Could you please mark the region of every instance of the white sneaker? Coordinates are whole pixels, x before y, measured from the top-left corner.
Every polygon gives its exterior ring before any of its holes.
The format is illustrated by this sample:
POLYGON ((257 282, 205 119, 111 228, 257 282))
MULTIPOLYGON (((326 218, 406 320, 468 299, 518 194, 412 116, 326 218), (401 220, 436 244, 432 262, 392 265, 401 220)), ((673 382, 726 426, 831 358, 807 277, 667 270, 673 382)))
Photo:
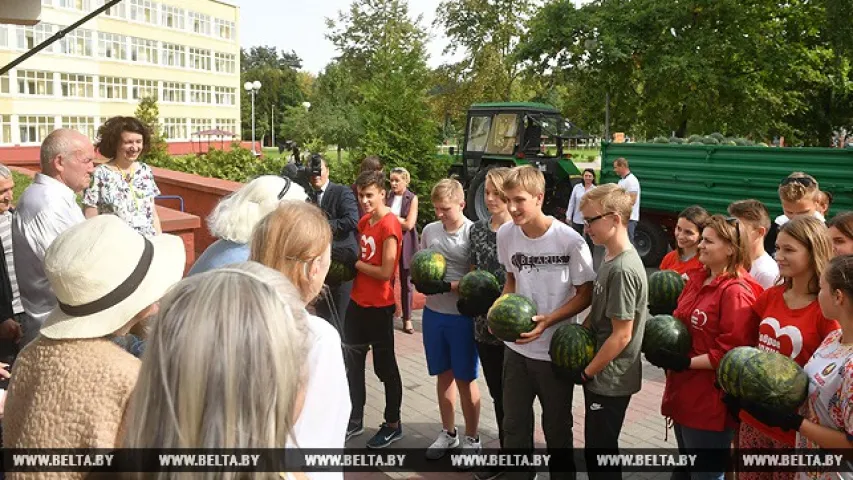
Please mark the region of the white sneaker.
POLYGON ((456 436, 450 436, 447 430, 443 430, 438 437, 427 449, 426 454, 426 458, 430 460, 437 460, 444 456, 448 450, 459 446, 460 442, 458 430, 456 436))
MULTIPOLYGON (((482 447, 481 441, 479 440, 479 436, 476 438, 465 435, 462 439, 459 453, 464 454, 477 454, 481 451, 482 447)), ((460 466, 459 469, 466 470, 472 467, 468 466, 463 467, 460 466)))

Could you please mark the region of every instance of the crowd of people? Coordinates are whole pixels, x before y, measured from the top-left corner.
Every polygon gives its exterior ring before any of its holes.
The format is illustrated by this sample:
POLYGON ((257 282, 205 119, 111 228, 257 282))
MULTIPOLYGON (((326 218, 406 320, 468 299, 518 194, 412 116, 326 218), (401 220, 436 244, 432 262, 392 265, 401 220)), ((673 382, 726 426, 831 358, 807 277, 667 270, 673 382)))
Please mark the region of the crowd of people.
MULTIPOLYGON (((490 217, 473 223, 464 216, 464 187, 454 178, 434 184, 429 197, 437 219, 417 232, 418 196, 409 189, 410 173, 394 167, 387 178, 379 158, 366 157, 354 186, 332 183, 323 157, 306 188, 284 176, 260 176, 222 200, 206 221, 215 240, 182 279, 186 256, 181 239, 162 232, 153 200, 159 193, 151 170, 139 160, 151 141, 146 128, 133 117, 115 117, 101 126, 97 145, 75 130, 54 130, 41 145, 41 172, 15 203, 11 171, 0 166, 0 237, 5 255, 0 270, 0 351, 7 391, 1 429, 5 448, 215 448, 342 448, 364 432, 366 357, 372 351, 373 369, 385 388, 384 422, 363 446, 385 449, 404 435, 403 381, 395 352, 395 280, 401 283, 401 331, 413 333, 411 295, 415 288, 427 296, 423 317, 423 341, 428 373, 434 377, 441 432, 424 454, 434 460, 454 449, 473 454, 480 450, 480 364, 493 403, 501 449, 534 448, 534 403, 538 398, 547 448, 555 453, 549 466, 551 478, 575 478, 572 402, 576 386, 583 388, 585 448, 616 452, 631 397, 642 389, 641 345, 649 309, 647 272, 631 241, 640 203, 639 184, 623 158, 614 163, 623 183, 595 185, 595 172, 588 171, 573 193, 566 221, 544 214, 545 179, 535 167, 493 168, 486 174, 485 201, 490 217), (504 292, 525 295, 538 306, 533 329, 514 342, 502 342, 489 331, 486 306, 459 298, 459 279, 474 268, 494 273, 504 292), (597 352, 589 365, 570 372, 554 365, 548 347, 556 329, 567 322, 581 323, 593 332, 597 352), (412 255, 422 248, 443 254, 448 268, 442 281, 412 286, 410 275, 412 255), (355 269, 354 280, 326 286, 327 273, 334 261, 355 269), (594 266, 592 250, 603 248, 602 263, 594 266), (109 160, 95 167, 95 148, 109 160), (464 427, 454 418, 458 396, 464 427)), ((830 200, 810 175, 794 172, 778 186, 784 214, 772 221, 764 204, 748 198, 731 204, 727 215, 712 215, 696 205, 680 213, 674 234, 676 246, 660 266, 683 274, 686 284, 673 315, 687 326, 694 342, 688 356, 666 351, 647 356, 648 362, 667 371, 661 413, 673 422, 678 448, 853 448, 853 213, 840 213, 824 224, 830 200), (810 378, 808 401, 797 412, 778 412, 722 393, 713 373, 726 351, 744 344, 782 353, 803 366, 810 378)), ((534 478, 535 472, 508 472, 490 468, 473 473, 475 478, 534 478)), ((342 477, 341 472, 291 473, 284 478, 342 477)), ((587 460, 590 478, 619 478, 619 471, 599 471, 587 460)), ((676 472, 696 478, 725 478, 723 465, 717 472, 676 472)), ((739 472, 740 478, 786 478, 792 474, 739 472)))

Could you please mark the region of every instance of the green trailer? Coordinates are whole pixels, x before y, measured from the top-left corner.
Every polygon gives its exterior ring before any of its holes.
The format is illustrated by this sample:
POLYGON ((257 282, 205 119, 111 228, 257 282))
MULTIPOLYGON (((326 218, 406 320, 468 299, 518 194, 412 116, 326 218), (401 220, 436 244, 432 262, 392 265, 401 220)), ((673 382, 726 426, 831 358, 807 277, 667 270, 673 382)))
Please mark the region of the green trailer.
POLYGON ((601 182, 608 183, 619 181, 613 170, 613 160, 622 157, 628 160, 630 169, 638 177, 641 187, 640 221, 636 229, 635 243, 647 266, 656 267, 667 252, 674 246, 673 231, 679 212, 689 205, 701 205, 712 213, 725 213, 728 205, 733 201, 750 198, 758 199, 767 205, 772 218, 783 213, 777 191, 780 181, 794 171, 803 171, 813 176, 819 181, 821 189, 834 195, 829 217, 840 211, 853 210, 853 149, 807 148, 782 148, 755 146, 738 146, 641 143, 605 143, 602 147, 601 182))

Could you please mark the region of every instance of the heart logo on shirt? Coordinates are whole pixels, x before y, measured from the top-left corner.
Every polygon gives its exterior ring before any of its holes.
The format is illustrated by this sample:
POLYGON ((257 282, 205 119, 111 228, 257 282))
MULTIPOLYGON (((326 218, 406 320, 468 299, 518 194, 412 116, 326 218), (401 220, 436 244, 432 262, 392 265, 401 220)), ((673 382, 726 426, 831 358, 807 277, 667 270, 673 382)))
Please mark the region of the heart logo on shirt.
POLYGON ((795 359, 802 352, 803 342, 802 332, 796 326, 790 325, 783 328, 776 318, 769 317, 763 320, 759 327, 759 340, 758 345, 760 349, 782 353, 787 351, 783 342, 786 336, 791 348, 790 358, 795 359))
POLYGON ((702 328, 707 323, 708 319, 707 314, 699 309, 695 309, 691 317, 691 323, 697 328, 702 328))

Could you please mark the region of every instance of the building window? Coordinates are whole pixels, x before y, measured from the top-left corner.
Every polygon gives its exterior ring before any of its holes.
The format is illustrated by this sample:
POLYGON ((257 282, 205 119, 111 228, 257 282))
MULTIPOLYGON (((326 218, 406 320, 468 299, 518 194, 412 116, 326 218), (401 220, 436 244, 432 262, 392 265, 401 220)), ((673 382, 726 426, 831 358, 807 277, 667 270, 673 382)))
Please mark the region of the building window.
POLYGON ((188 15, 190 25, 189 26, 191 30, 195 33, 206 35, 210 35, 211 31, 211 23, 210 16, 190 11, 188 15))
POLYGON ((207 85, 191 84, 190 87, 190 103, 202 103, 207 104, 211 103, 211 86, 207 85))
POLYGON ((235 135, 237 135, 237 119, 224 119, 220 118, 216 120, 216 124, 215 128, 230 132, 235 135))
POLYGON ((235 23, 231 21, 228 21, 216 18, 214 21, 214 33, 220 38, 227 39, 231 39, 234 37, 234 33, 235 23))
POLYGON ((122 35, 107 33, 98 33, 99 43, 99 56, 103 58, 107 58, 119 60, 127 60, 127 54, 126 37, 122 35))
POLYGON ((132 20, 152 24, 157 24, 156 16, 157 4, 149 0, 130 0, 129 19, 132 20))
MULTIPOLYGON (((28 50, 32 49, 36 46, 52 36, 58 30, 56 25, 45 23, 40 23, 34 26, 18 26, 17 33, 17 45, 18 49, 28 50)), ((51 53, 55 52, 55 44, 52 44, 41 51, 51 53)))
POLYGON ((42 5, 52 6, 53 2, 52 0, 43 0, 41 1, 42 5))
MULTIPOLYGON (((122 1, 106 10, 104 13, 105 16, 115 18, 120 18, 122 19, 127 18, 127 13, 126 2, 122 1)), ((98 0, 99 6, 104 4, 107 0, 98 0)))
POLYGON ((51 116, 19 115, 19 130, 21 143, 41 143, 48 134, 54 130, 54 118, 51 116))
POLYGON ((118 77, 101 76, 99 84, 99 94, 101 99, 127 99, 128 97, 127 79, 118 77))
POLYGON ((22 95, 54 95, 53 80, 53 72, 18 70, 17 75, 18 93, 22 95))
POLYGON ((161 17, 161 24, 166 27, 183 30, 185 27, 185 12, 182 8, 165 5, 161 5, 162 12, 161 17))
POLYGON ((131 98, 134 100, 139 100, 143 98, 151 98, 158 99, 157 85, 157 81, 153 80, 149 80, 133 79, 131 89, 131 98))
POLYGON ((10 93, 10 77, 8 72, 0 76, 0 94, 6 94, 10 93))
POLYGON ((11 115, 0 115, 0 144, 12 144, 11 131, 11 115))
POLYGON ((153 40, 149 40, 133 37, 131 39, 131 61, 156 64, 158 63, 157 42, 153 40))
POLYGON ((236 92, 235 88, 227 87, 214 87, 214 104, 219 105, 236 105, 236 92))
POLYGON ((68 33, 65 37, 60 40, 60 49, 62 54, 81 56, 93 56, 93 50, 92 31, 78 28, 68 33))
POLYGON ((217 52, 214 55, 214 61, 215 71, 221 73, 235 73, 236 69, 236 58, 234 54, 221 53, 217 52))
POLYGON ((5 25, 0 25, 0 47, 7 47, 9 46, 8 39, 8 27, 5 25))
POLYGON ((168 117, 164 119, 163 131, 165 139, 188 139, 186 121, 182 118, 172 118, 168 117))
POLYGON ((185 54, 185 46, 167 43, 163 43, 162 48, 162 64, 167 66, 182 67, 186 67, 185 54))
POLYGON ((190 68, 209 71, 211 69, 210 50, 195 48, 189 48, 189 58, 188 63, 190 68))
POLYGON ((181 103, 186 102, 186 91, 184 83, 174 82, 164 82, 163 87, 163 102, 174 102, 181 103))
POLYGON ((62 73, 60 77, 61 92, 63 97, 94 98, 93 76, 75 74, 68 74, 62 73))
POLYGON ((89 0, 57 0, 57 6, 61 8, 71 9, 75 10, 84 11, 88 11, 90 8, 90 4, 89 0))
POLYGON ((82 133, 89 138, 95 138, 96 136, 95 122, 93 117, 75 116, 62 116, 61 120, 63 128, 70 128, 82 133))
POLYGON ((206 130, 210 130, 212 127, 212 119, 192 118, 190 121, 190 132, 193 134, 206 130))

